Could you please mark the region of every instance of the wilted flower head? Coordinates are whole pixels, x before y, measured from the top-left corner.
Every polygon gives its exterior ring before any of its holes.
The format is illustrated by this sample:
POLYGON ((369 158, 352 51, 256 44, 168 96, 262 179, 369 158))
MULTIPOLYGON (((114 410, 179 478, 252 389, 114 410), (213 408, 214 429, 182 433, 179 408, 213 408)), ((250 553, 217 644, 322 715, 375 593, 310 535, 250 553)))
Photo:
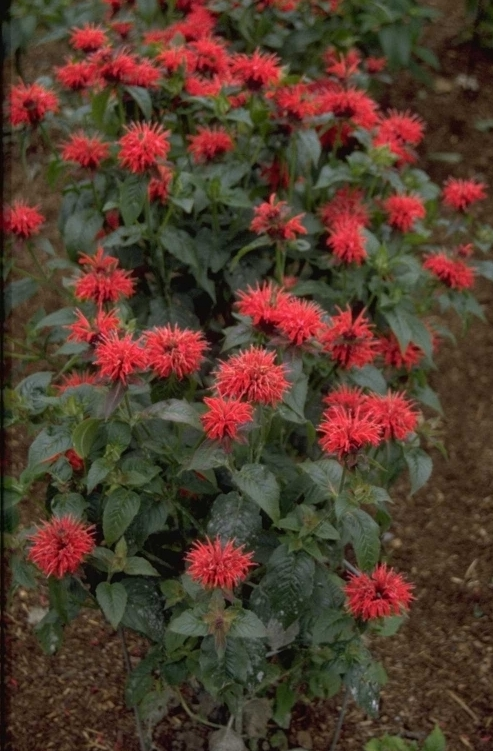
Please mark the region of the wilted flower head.
POLYGON ((190 563, 188 573, 192 579, 206 588, 220 588, 230 590, 246 577, 250 568, 255 565, 252 560, 253 552, 245 553, 243 545, 235 547, 234 540, 228 540, 224 546, 218 536, 213 542, 207 537, 205 543, 196 541, 184 560, 190 563))
POLYGON ((269 202, 265 202, 254 208, 254 217, 250 225, 250 229, 258 234, 266 234, 271 238, 278 241, 285 240, 289 241, 297 239, 297 235, 308 233, 300 220, 304 217, 304 213, 290 218, 290 210, 286 201, 277 201, 275 193, 270 195, 269 202))
POLYGON ((362 573, 358 575, 350 574, 350 581, 344 586, 344 591, 347 598, 347 606, 352 615, 365 621, 377 618, 400 614, 409 610, 410 604, 414 597, 412 593, 413 586, 405 581, 403 577, 392 569, 387 568, 386 564, 379 564, 371 574, 362 573))
POLYGON ((93 527, 68 515, 59 517, 54 516, 51 520, 43 523, 29 539, 33 542, 27 556, 45 575, 62 578, 67 574, 74 573, 87 555, 91 553, 95 546, 93 527))

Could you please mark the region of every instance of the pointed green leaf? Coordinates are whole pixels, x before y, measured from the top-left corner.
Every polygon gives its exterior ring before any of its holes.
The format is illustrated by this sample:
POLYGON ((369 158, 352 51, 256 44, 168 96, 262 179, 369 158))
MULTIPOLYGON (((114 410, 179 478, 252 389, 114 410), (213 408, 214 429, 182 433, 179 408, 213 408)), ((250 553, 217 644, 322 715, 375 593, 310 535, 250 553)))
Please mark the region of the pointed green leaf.
POLYGON ((99 428, 101 421, 96 418, 88 418, 77 425, 72 435, 73 445, 75 450, 81 458, 86 458, 89 454, 99 428))
POLYGON ((124 614, 127 602, 127 593, 124 586, 120 583, 101 582, 96 589, 96 598, 104 614, 107 619, 116 630, 124 614))
POLYGON ((103 531, 106 542, 110 545, 118 540, 130 524, 138 512, 140 507, 140 497, 135 493, 122 488, 118 488, 109 495, 106 500, 103 515, 103 531))
POLYGON ((263 465, 259 464, 245 464, 240 471, 233 472, 233 480, 240 491, 244 493, 262 509, 274 522, 278 521, 280 517, 279 501, 280 495, 280 490, 275 475, 263 465))
POLYGON ((359 567, 364 570, 372 570, 378 562, 380 551, 380 530, 378 525, 370 515, 358 508, 352 508, 342 516, 342 523, 345 539, 353 545, 359 567))
POLYGON ((238 613, 232 624, 230 632, 231 637, 237 637, 250 639, 254 639, 267 637, 267 630, 263 623, 253 611, 245 610, 238 611, 238 613))
POLYGON ((411 484, 411 495, 415 493, 425 485, 431 475, 433 464, 431 459, 420 447, 409 451, 405 454, 405 458, 409 472, 411 484))
POLYGON ((208 627, 202 618, 198 616, 190 610, 187 610, 176 618, 171 621, 168 628, 175 633, 181 634, 187 636, 205 636, 208 632, 208 627))
POLYGON ((159 574, 153 566, 144 558, 136 556, 131 556, 127 558, 123 571, 129 575, 154 576, 159 576, 159 574))

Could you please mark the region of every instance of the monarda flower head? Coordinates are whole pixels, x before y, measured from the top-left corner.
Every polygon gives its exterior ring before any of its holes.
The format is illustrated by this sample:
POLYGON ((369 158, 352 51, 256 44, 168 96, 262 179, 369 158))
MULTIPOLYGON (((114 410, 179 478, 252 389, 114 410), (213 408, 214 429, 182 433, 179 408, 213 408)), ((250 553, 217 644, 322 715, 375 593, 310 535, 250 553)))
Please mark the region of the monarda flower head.
POLYGON ((290 218, 290 210, 286 201, 277 201, 275 193, 270 195, 269 202, 265 202, 254 208, 254 217, 250 225, 250 229, 259 235, 266 234, 272 239, 278 241, 291 241, 296 239, 299 234, 307 234, 307 231, 300 221, 305 214, 301 214, 290 218))
POLYGON ((449 288, 461 291, 474 287, 474 269, 467 265, 462 261, 458 259, 452 259, 444 252, 440 252, 429 255, 423 263, 423 268, 429 271, 449 288))
POLYGON ((387 146, 394 155, 398 158, 397 163, 401 165, 408 163, 412 163, 416 161, 415 153, 411 147, 417 146, 422 140, 424 133, 424 123, 419 117, 408 112, 401 113, 394 110, 390 110, 387 115, 380 120, 376 136, 373 142, 373 146, 387 146))
POLYGON ((403 394, 389 391, 386 395, 372 394, 367 396, 364 403, 364 409, 366 413, 372 416, 379 425, 381 429, 382 439, 386 441, 391 439, 400 440, 405 440, 409 434, 415 431, 418 421, 418 415, 409 399, 403 394))
POLYGON ((165 165, 157 165, 157 177, 151 178, 148 187, 148 195, 150 201, 158 201, 164 205, 167 201, 169 196, 170 188, 174 175, 173 170, 165 165))
POLYGON ((165 159, 170 149, 170 144, 167 138, 170 132, 165 130, 157 123, 152 124, 144 123, 133 123, 126 127, 126 133, 118 142, 120 146, 119 161, 122 167, 127 168, 133 173, 141 173, 157 165, 158 159, 165 159))
POLYGON ((335 223, 343 218, 351 219, 359 225, 367 227, 370 223, 369 211, 363 200, 364 196, 362 190, 358 188, 346 186, 336 191, 332 199, 327 203, 321 206, 319 210, 320 217, 325 226, 329 229, 335 223))
POLYGON ((363 311, 355 317, 349 308, 345 311, 341 311, 332 317, 319 336, 324 351, 328 352, 340 367, 348 369, 354 367, 362 367, 370 363, 375 359, 378 349, 377 342, 371 329, 371 325, 365 317, 363 311))
POLYGON ((294 297, 290 297, 279 304, 275 313, 275 323, 278 329, 287 340, 293 345, 300 346, 316 336, 322 327, 322 319, 325 313, 316 303, 294 297))
POLYGON ((73 91, 80 91, 94 85, 96 83, 98 75, 95 65, 90 61, 77 61, 67 60, 63 66, 59 66, 55 68, 55 74, 57 79, 62 86, 73 91))
POLYGON ((280 402, 289 387, 289 383, 286 378, 284 366, 275 364, 275 353, 252 345, 250 349, 233 356, 221 363, 215 374, 216 378, 215 386, 220 396, 238 399, 245 399, 250 402, 274 406, 280 402))
POLYGON ((278 308, 286 301, 292 299, 292 296, 276 285, 271 281, 260 284, 257 282, 256 288, 248 287, 246 291, 242 290, 237 292, 238 300, 235 304, 235 306, 241 315, 251 317, 253 325, 261 329, 266 333, 272 333, 274 327, 278 319, 278 308))
POLYGON ((192 156, 195 163, 201 163, 211 161, 234 149, 234 141, 224 128, 209 128, 198 126, 196 135, 187 136, 190 143, 187 150, 192 156))
POLYGON ((94 345, 114 331, 117 331, 121 325, 120 320, 114 311, 105 312, 100 308, 92 321, 85 317, 81 311, 76 308, 75 312, 77 319, 75 322, 66 326, 70 332, 67 340, 94 345))
POLYGON ((77 163, 84 168, 93 171, 99 167, 102 161, 108 158, 110 153, 110 149, 109 144, 96 137, 89 137, 83 131, 78 131, 71 136, 63 146, 61 155, 63 160, 77 163))
POLYGON ((144 338, 149 367, 161 378, 167 378, 173 374, 179 379, 191 375, 199 370, 203 360, 205 351, 208 345, 202 332, 194 331, 190 329, 181 329, 176 325, 169 324, 162 327, 157 327, 150 331, 144 332, 144 338))
POLYGON ((327 246, 331 249, 334 255, 339 262, 349 264, 353 263, 358 266, 364 262, 368 255, 365 246, 365 239, 363 233, 363 227, 357 220, 347 216, 343 216, 339 219, 335 220, 333 225, 329 232, 329 236, 326 242, 327 246))
POLYGON ((413 342, 410 342, 407 347, 403 350, 393 332, 389 332, 389 334, 381 337, 378 341, 378 353, 383 356, 385 365, 393 367, 400 370, 403 369, 409 371, 423 360, 425 354, 421 348, 413 342))
POLYGON ((399 615, 409 610, 410 604, 414 598, 412 593, 413 585, 406 582, 402 576, 384 564, 379 564, 371 574, 362 573, 358 575, 350 574, 350 579, 343 589, 346 596, 348 609, 353 616, 365 621, 395 615, 399 615))
POLYGON ((394 195, 387 198, 383 203, 383 207, 388 215, 388 221, 391 226, 403 232, 409 232, 417 220, 423 219, 426 215, 426 211, 422 199, 416 195, 394 195))
POLYGON ((61 579, 66 575, 74 573, 87 555, 91 553, 95 546, 94 537, 94 528, 71 516, 53 516, 51 520, 43 523, 28 539, 32 540, 32 545, 27 556, 45 575, 61 579))
POLYGON ((328 408, 322 415, 323 419, 318 429, 322 435, 319 442, 323 450, 330 454, 336 454, 340 461, 355 455, 367 446, 376 446, 380 443, 381 433, 380 427, 372 415, 365 413, 363 409, 347 409, 339 404, 328 408))
POLYGON ((207 537, 205 542, 196 541, 184 559, 190 564, 187 572, 192 579, 207 589, 219 588, 229 590, 245 579, 250 568, 256 564, 252 561, 253 553, 245 553, 243 545, 235 547, 234 540, 228 540, 224 545, 218 536, 213 542, 207 537))
POLYGON ((208 409, 201 417, 201 421, 208 437, 212 440, 217 440, 229 443, 232 440, 237 440, 239 430, 247 424, 252 422, 253 418, 253 409, 251 405, 246 402, 234 399, 226 399, 219 396, 217 397, 205 397, 204 402, 208 409))
POLYGON ((132 277, 130 272, 118 268, 119 262, 117 258, 104 255, 103 247, 98 247, 95 256, 82 254, 78 263, 90 270, 75 282, 75 296, 80 299, 93 301, 99 306, 109 302, 116 302, 122 297, 131 297, 134 293, 135 281, 132 277))
POLYGON ((323 402, 330 407, 339 406, 350 412, 354 412, 363 407, 366 397, 360 387, 349 386, 346 384, 341 384, 335 388, 324 397, 323 402))
POLYGON ((378 121, 377 104, 363 91, 355 88, 341 89, 337 90, 328 91, 319 97, 318 113, 321 114, 331 112, 338 118, 350 121, 350 124, 368 130, 374 127, 378 121))
POLYGON ((10 121, 13 126, 24 125, 34 127, 40 123, 46 116, 50 112, 56 112, 59 108, 59 102, 55 93, 38 84, 28 84, 20 83, 11 87, 10 96, 10 121))
POLYGON ((450 177, 445 183, 442 192, 442 198, 444 205, 448 206, 458 211, 464 212, 470 205, 478 201, 486 198, 486 184, 472 179, 464 180, 450 177))
POLYGON ((73 28, 69 41, 69 43, 73 49, 82 51, 86 53, 93 52, 105 46, 108 42, 108 38, 103 28, 94 24, 86 23, 85 25, 79 28, 73 28))
POLYGON ((63 393, 68 389, 75 388, 86 385, 95 386, 100 383, 98 374, 90 372, 86 370, 84 371, 75 371, 62 377, 61 383, 54 385, 59 394, 63 393))
POLYGON ((221 76, 225 76, 228 72, 228 55, 222 41, 210 38, 203 38, 195 41, 190 44, 187 49, 187 66, 189 71, 206 77, 221 76))
POLYGON ((104 338, 95 346, 95 364, 99 369, 99 374, 102 379, 108 379, 113 382, 119 382, 124 385, 128 384, 131 377, 147 368, 147 357, 146 352, 142 346, 142 342, 134 340, 129 333, 120 338, 116 332, 112 332, 104 338))
POLYGON ((21 199, 16 199, 11 206, 6 206, 4 210, 3 223, 3 229, 5 233, 13 235, 20 240, 25 240, 38 233, 41 226, 45 221, 45 217, 38 211, 38 207, 29 206, 26 202, 21 199))
POLYGON ((262 53, 258 48, 250 55, 239 53, 231 57, 230 67, 233 77, 237 79, 248 89, 253 92, 258 91, 270 85, 277 84, 280 80, 282 71, 279 58, 275 54, 262 53))

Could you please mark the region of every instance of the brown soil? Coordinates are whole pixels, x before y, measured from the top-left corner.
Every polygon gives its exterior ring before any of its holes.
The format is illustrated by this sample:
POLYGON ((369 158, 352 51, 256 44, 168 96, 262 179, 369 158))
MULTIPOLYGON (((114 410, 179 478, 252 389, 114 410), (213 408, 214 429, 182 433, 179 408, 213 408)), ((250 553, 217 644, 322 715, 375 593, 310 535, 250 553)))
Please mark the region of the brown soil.
MULTIPOLYGON (((409 620, 397 636, 371 645, 385 665, 390 680, 384 690, 379 720, 369 720, 356 708, 349 709, 339 747, 340 751, 360 750, 371 737, 388 732, 421 739, 438 723, 446 734, 448 751, 488 751, 493 749, 493 411, 493 288, 484 282, 476 288, 488 322, 475 321, 457 349, 445 342, 437 359, 438 370, 433 380, 444 406, 443 438, 449 454, 448 461, 435 452, 433 477, 425 489, 410 499, 404 491, 395 499, 393 533, 387 544, 394 565, 409 573, 415 584, 417 598, 409 620)), ((95 610, 86 612, 66 629, 63 649, 53 657, 43 655, 28 620, 33 608, 46 605, 45 596, 21 590, 13 597, 7 617, 10 670, 7 680, 10 703, 9 717, 11 746, 15 751, 54 749, 58 751, 138 751, 132 711, 125 707, 123 693, 125 674, 119 638, 95 610)), ((443 64, 431 90, 402 74, 389 91, 387 105, 419 112, 428 123, 422 165, 439 184, 451 173, 460 177, 480 177, 493 189, 493 131, 479 132, 474 123, 493 117, 493 60, 479 50, 453 44, 462 23, 462 2, 434 1, 447 14, 433 26, 428 40, 443 64), (455 81, 459 73, 476 77, 478 91, 465 90, 455 81), (463 157, 454 165, 430 158, 435 153, 454 152, 463 157)), ((298 706, 289 735, 290 745, 323 751, 329 748, 340 700, 298 706)), ((178 706, 173 708, 154 733, 156 751, 205 750, 208 730, 198 729, 178 706)), ((12 171, 12 191, 35 203, 44 188, 39 175, 27 184, 15 164, 12 171)), ((23 466, 25 444, 19 431, 11 441, 13 475, 23 466)), ((132 662, 136 664, 146 647, 137 637, 128 639, 132 662)), ((493 202, 493 196, 482 207, 482 219, 491 221, 493 202)), ((61 54, 56 49, 44 60, 48 70, 61 54)), ((55 222, 56 206, 54 197, 49 204, 50 218, 55 222)), ((25 519, 32 519, 33 505, 30 501, 25 519)), ((48 298, 38 302, 49 309, 52 301, 48 298)), ((449 325, 460 334, 453 318, 449 325)))

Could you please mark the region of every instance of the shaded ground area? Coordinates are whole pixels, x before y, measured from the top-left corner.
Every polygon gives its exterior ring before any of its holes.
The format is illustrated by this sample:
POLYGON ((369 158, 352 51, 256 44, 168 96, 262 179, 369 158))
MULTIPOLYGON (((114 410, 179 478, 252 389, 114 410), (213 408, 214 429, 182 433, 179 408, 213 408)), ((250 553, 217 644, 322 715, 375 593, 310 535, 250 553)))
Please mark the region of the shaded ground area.
MULTIPOLYGON (((438 371, 432 384, 439 392, 446 416, 442 426, 448 461, 436 453, 433 478, 425 489, 410 499, 404 489, 395 498, 393 536, 386 544, 394 565, 407 572, 415 583, 417 599, 409 620, 398 635, 372 646, 384 663, 389 676, 378 720, 370 720, 353 707, 349 710, 339 747, 340 751, 360 750, 368 739, 386 731, 420 739, 438 722, 446 734, 449 751, 488 751, 493 748, 493 350, 493 286, 478 284, 479 298, 485 309, 486 322, 476 321, 457 349, 445 342, 437 358, 438 371)), ((123 694, 125 674, 119 638, 96 611, 86 612, 66 629, 64 646, 54 658, 42 654, 29 622, 46 603, 42 597, 21 590, 14 597, 7 617, 11 669, 9 679, 11 740, 14 751, 54 749, 61 751, 138 751, 132 712, 125 708, 123 694)), ((474 123, 493 117, 493 60, 478 50, 451 44, 461 25, 461 3, 434 0, 447 14, 433 27, 429 40, 443 63, 432 91, 401 75, 390 88, 385 105, 420 113, 428 123, 423 166, 439 184, 453 171, 454 176, 485 179, 493 195, 493 131, 479 132, 474 123), (456 82, 459 74, 475 77, 478 90, 464 89, 456 82), (432 156, 444 152, 461 154, 461 160, 451 165, 432 156)), ((320 751, 328 750, 341 698, 296 708, 289 737, 290 745, 320 751)), ((174 707, 155 733, 156 749, 169 751, 204 750, 209 729, 197 729, 180 707, 174 707)), ((13 192, 36 203, 43 188, 40 175, 27 184, 16 165, 12 172, 13 192)), ((13 475, 22 467, 25 444, 19 432, 11 442, 13 475)), ((137 638, 129 639, 131 658, 136 665, 145 647, 137 638)), ((485 221, 492 221, 493 201, 491 197, 481 208, 485 221)), ((53 202, 48 219, 56 220, 56 206, 53 202)), ((48 296, 42 303, 49 309, 51 302, 48 296)), ((459 334, 454 319, 448 323, 459 334)), ((26 519, 33 517, 31 503, 26 519)))

